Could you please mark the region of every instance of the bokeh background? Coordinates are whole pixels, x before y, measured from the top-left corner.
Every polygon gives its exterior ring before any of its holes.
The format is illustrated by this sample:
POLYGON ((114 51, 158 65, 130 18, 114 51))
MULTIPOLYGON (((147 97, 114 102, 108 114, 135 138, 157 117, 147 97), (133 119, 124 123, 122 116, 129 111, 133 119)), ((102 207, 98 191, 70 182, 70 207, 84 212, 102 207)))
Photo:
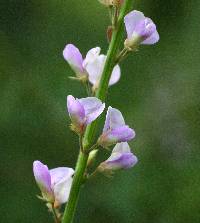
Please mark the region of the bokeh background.
MULTIPOLYGON (((136 53, 130 56, 121 66, 123 74, 120 83, 110 88, 107 104, 120 109, 123 113, 128 124, 136 130, 137 136, 135 140, 130 143, 134 153, 139 157, 139 162, 133 169, 117 173, 113 179, 108 179, 100 175, 89 183, 82 190, 74 223, 195 223, 200 222, 200 108, 200 1, 196 0, 189 1, 185 0, 174 1, 154 0, 139 0, 134 3, 134 8, 142 11, 156 22, 161 39, 159 43, 153 46, 144 46, 136 53)), ((37 159, 41 160, 51 168, 59 166, 75 166, 78 150, 77 138, 68 128, 69 120, 66 110, 66 95, 71 94, 77 97, 82 97, 86 93, 77 83, 68 79, 73 73, 62 57, 62 51, 66 43, 75 43, 84 54, 92 47, 101 46, 103 54, 108 46, 105 33, 108 22, 107 10, 95 0, 50 0, 46 1, 34 0, 0 0, 0 7, 0 159, 0 218, 2 223, 36 223, 53 222, 43 203, 34 196, 39 193, 32 174, 32 162, 37 159)))

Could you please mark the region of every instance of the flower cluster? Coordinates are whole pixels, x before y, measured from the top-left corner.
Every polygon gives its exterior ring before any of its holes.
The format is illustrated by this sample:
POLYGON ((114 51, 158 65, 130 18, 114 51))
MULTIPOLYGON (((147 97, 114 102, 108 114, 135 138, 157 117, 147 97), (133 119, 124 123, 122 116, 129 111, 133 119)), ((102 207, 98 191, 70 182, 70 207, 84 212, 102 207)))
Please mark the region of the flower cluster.
MULTIPOLYGON (((125 124, 125 122, 121 112, 117 109, 113 108, 109 105, 107 112, 106 118, 102 134, 99 137, 97 141, 97 145, 104 147, 102 148, 107 148, 112 145, 117 144, 114 148, 111 155, 109 159, 100 164, 98 170, 102 172, 112 172, 116 170, 123 169, 127 169, 131 167, 136 164, 137 158, 131 152, 130 148, 127 142, 131 140, 135 137, 135 131, 125 124)), ((67 106, 70 118, 71 118, 73 128, 71 129, 80 134, 84 134, 84 130, 86 126, 96 119, 103 111, 106 105, 98 99, 94 97, 89 97, 80 99, 76 99, 72 96, 70 94, 67 98, 67 106)))
MULTIPOLYGON (((101 54, 101 47, 96 47, 91 49, 86 53, 85 57, 81 54, 78 48, 72 44, 67 44, 63 51, 63 57, 68 63, 76 76, 71 78, 78 80, 86 86, 88 97, 82 98, 76 98, 71 95, 67 95, 67 109, 71 122, 71 130, 75 132, 79 137, 80 149, 80 153, 88 156, 88 162, 85 170, 84 177, 90 176, 94 173, 99 172, 109 175, 118 170, 131 168, 137 163, 138 159, 131 151, 128 142, 135 138, 135 131, 126 124, 122 114, 119 110, 110 106, 108 107, 104 126, 102 132, 95 142, 89 149, 85 149, 83 145, 83 140, 87 126, 93 122, 102 114, 105 109, 105 104, 95 96, 96 91, 100 88, 105 65, 108 56, 101 54), (111 145, 114 147, 109 157, 98 165, 93 173, 87 172, 89 168, 90 163, 95 159, 100 148, 110 150, 111 145)), ((108 86, 116 84, 119 80, 121 76, 121 71, 118 63, 129 53, 134 51, 142 44, 155 44, 159 39, 159 35, 156 29, 156 26, 150 18, 145 17, 143 13, 135 10, 133 10, 124 17, 124 21, 127 34, 127 37, 124 42, 124 47, 114 59, 113 65, 110 70, 110 78, 108 86)), ((41 199, 50 204, 56 209, 68 201, 73 179, 74 172, 73 168, 61 167, 49 170, 48 167, 39 161, 34 161, 33 166, 33 171, 36 182, 41 191, 41 199)), ((112 9, 111 14, 112 19, 111 34, 117 24, 120 7, 124 4, 124 0, 100 0, 98 1, 112 9)))

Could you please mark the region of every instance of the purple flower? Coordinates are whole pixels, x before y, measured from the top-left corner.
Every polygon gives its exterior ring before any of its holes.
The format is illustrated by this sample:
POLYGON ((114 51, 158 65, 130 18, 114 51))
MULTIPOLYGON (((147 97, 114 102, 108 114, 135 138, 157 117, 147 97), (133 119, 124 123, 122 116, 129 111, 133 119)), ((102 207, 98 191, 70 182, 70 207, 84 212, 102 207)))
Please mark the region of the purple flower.
POLYGON ((48 202, 54 204, 54 206, 59 206, 64 203, 67 202, 69 195, 72 182, 72 175, 74 174, 74 170, 71 168, 64 167, 60 167, 53 169, 49 170, 48 167, 39 161, 34 161, 33 164, 33 171, 36 182, 38 185, 41 191, 43 199, 48 202))
MULTIPOLYGON (((96 52, 95 56, 92 56, 91 50, 87 53, 86 58, 83 63, 86 70, 88 74, 90 83, 93 85, 93 90, 95 90, 98 88, 101 77, 101 75, 102 75, 106 60, 106 56, 102 54, 100 54, 100 47, 99 50, 98 52, 96 52), (93 58, 88 61, 87 58, 93 58)), ((119 81, 121 75, 121 71, 119 65, 116 65, 113 69, 109 83, 109 86, 113 85, 119 81)))
POLYGON ((117 109, 110 107, 109 107, 107 112, 106 119, 102 135, 100 136, 98 140, 98 144, 104 147, 107 147, 113 144, 115 144, 121 142, 125 142, 129 141, 135 137, 135 133, 133 129, 129 128, 129 126, 125 125, 125 122, 123 117, 120 111, 117 109))
POLYGON ((159 41, 159 35, 156 29, 156 26, 150 18, 143 16, 145 15, 141 12, 136 10, 133 10, 124 17, 125 27, 126 25, 127 36, 127 40, 125 41, 125 45, 130 48, 132 48, 138 45, 139 44, 150 44, 148 45, 154 44, 159 41))
POLYGON ((97 168, 101 171, 106 171, 106 172, 118 170, 123 169, 127 169, 133 167, 137 162, 138 161, 136 156, 132 153, 129 146, 127 142, 124 142, 116 144, 112 152, 110 157, 107 160, 100 164, 101 165, 97 168))
MULTIPOLYGON (((69 64, 76 74, 77 78, 84 80, 89 79, 90 83, 93 85, 93 89, 99 88, 98 87, 99 83, 104 67, 106 59, 106 55, 100 54, 101 49, 98 47, 93 48, 87 52, 86 56, 84 60, 83 57, 80 52, 78 48, 71 44, 67 44, 63 52, 63 55, 65 59, 69 64)), ((121 73, 119 65, 116 65, 113 70, 110 80, 109 85, 113 85, 113 84, 117 83, 120 78, 121 73)))
POLYGON ((87 125, 94 121, 103 111, 105 107, 105 104, 101 102, 98 98, 93 97, 89 97, 80 99, 76 99, 72 96, 70 94, 67 98, 67 107, 72 123, 73 130, 77 132, 78 133, 83 133, 86 126, 87 125))

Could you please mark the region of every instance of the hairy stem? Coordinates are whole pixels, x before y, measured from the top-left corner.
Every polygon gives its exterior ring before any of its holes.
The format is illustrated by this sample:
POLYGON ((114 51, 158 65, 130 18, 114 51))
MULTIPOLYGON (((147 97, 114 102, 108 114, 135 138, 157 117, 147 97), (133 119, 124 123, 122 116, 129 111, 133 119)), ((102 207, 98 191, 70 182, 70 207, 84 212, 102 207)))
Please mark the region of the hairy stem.
MULTIPOLYGON (((75 172, 68 202, 66 206, 63 218, 62 223, 72 223, 77 203, 80 190, 87 165, 88 155, 89 150, 92 145, 95 138, 97 127, 97 121, 95 121, 87 127, 83 141, 83 148, 85 152, 80 151, 76 166, 75 172)), ((110 43, 104 68, 98 89, 95 96, 104 102, 105 100, 108 88, 108 85, 113 68, 115 65, 115 59, 118 52, 120 46, 123 33, 123 19, 127 12, 131 6, 133 0, 125 0, 118 19, 116 27, 112 35, 112 38, 110 43)))

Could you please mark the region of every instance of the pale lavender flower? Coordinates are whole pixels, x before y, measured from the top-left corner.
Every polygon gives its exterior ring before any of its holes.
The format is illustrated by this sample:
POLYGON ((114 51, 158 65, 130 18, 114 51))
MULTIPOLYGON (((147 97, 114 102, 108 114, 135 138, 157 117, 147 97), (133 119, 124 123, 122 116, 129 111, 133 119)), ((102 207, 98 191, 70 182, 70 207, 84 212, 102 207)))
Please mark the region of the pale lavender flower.
POLYGON ((67 98, 67 107, 72 123, 72 129, 78 133, 83 133, 86 126, 95 120, 103 111, 105 107, 105 104, 101 102, 102 101, 95 97, 89 97, 80 99, 76 99, 71 95, 70 94, 67 98))
MULTIPOLYGON (((83 64, 88 74, 88 77, 90 82, 93 86, 93 90, 95 90, 98 88, 100 80, 102 75, 106 60, 106 56, 102 54, 100 54, 100 49, 99 47, 97 52, 97 49, 94 56, 92 51, 93 49, 88 52, 85 60, 83 64), (90 58, 89 61, 87 58, 90 58)), ((121 71, 119 65, 116 65, 113 69, 110 80, 109 81, 109 86, 113 85, 119 81, 121 75, 121 71)), ((94 48, 96 49, 98 48, 94 48)))
MULTIPOLYGON (((99 88, 98 87, 98 85, 102 74, 106 59, 106 56, 100 53, 101 50, 100 47, 96 47, 89 50, 84 60, 78 48, 76 47, 72 44, 68 44, 63 51, 63 55, 65 59, 69 64, 76 74, 77 78, 82 79, 80 80, 85 80, 89 79, 90 83, 93 85, 93 89, 99 88)), ((110 80, 109 85, 113 85, 113 84, 117 83, 120 78, 121 73, 119 65, 116 65, 113 70, 110 80)))
POLYGON ((156 26, 150 18, 143 16, 145 15, 141 12, 136 10, 133 10, 124 17, 125 26, 126 26, 127 35, 127 39, 125 42, 125 46, 129 47, 130 48, 136 47, 139 44, 150 44, 148 45, 154 44, 159 41, 159 35, 156 29, 156 26))
POLYGON ((137 162, 138 161, 136 156, 132 153, 130 148, 127 142, 124 142, 116 144, 111 154, 111 155, 106 161, 102 162, 98 168, 98 170, 105 172, 113 171, 123 169, 128 169, 134 166, 137 162))
POLYGON ((129 126, 125 124, 124 118, 119 110, 111 107, 109 107, 107 112, 105 124, 104 126, 102 135, 100 136, 98 140, 98 144, 104 147, 107 147, 113 144, 115 144, 121 142, 125 142, 129 141, 135 137, 135 133, 133 129, 129 128, 129 126))
POLYGON ((53 169, 49 170, 48 167, 39 161, 34 161, 33 164, 33 171, 36 182, 38 185, 41 191, 42 195, 42 197, 46 202, 54 204, 55 207, 67 202, 69 195, 72 182, 72 177, 74 173, 74 169, 65 167, 60 167, 53 169))

